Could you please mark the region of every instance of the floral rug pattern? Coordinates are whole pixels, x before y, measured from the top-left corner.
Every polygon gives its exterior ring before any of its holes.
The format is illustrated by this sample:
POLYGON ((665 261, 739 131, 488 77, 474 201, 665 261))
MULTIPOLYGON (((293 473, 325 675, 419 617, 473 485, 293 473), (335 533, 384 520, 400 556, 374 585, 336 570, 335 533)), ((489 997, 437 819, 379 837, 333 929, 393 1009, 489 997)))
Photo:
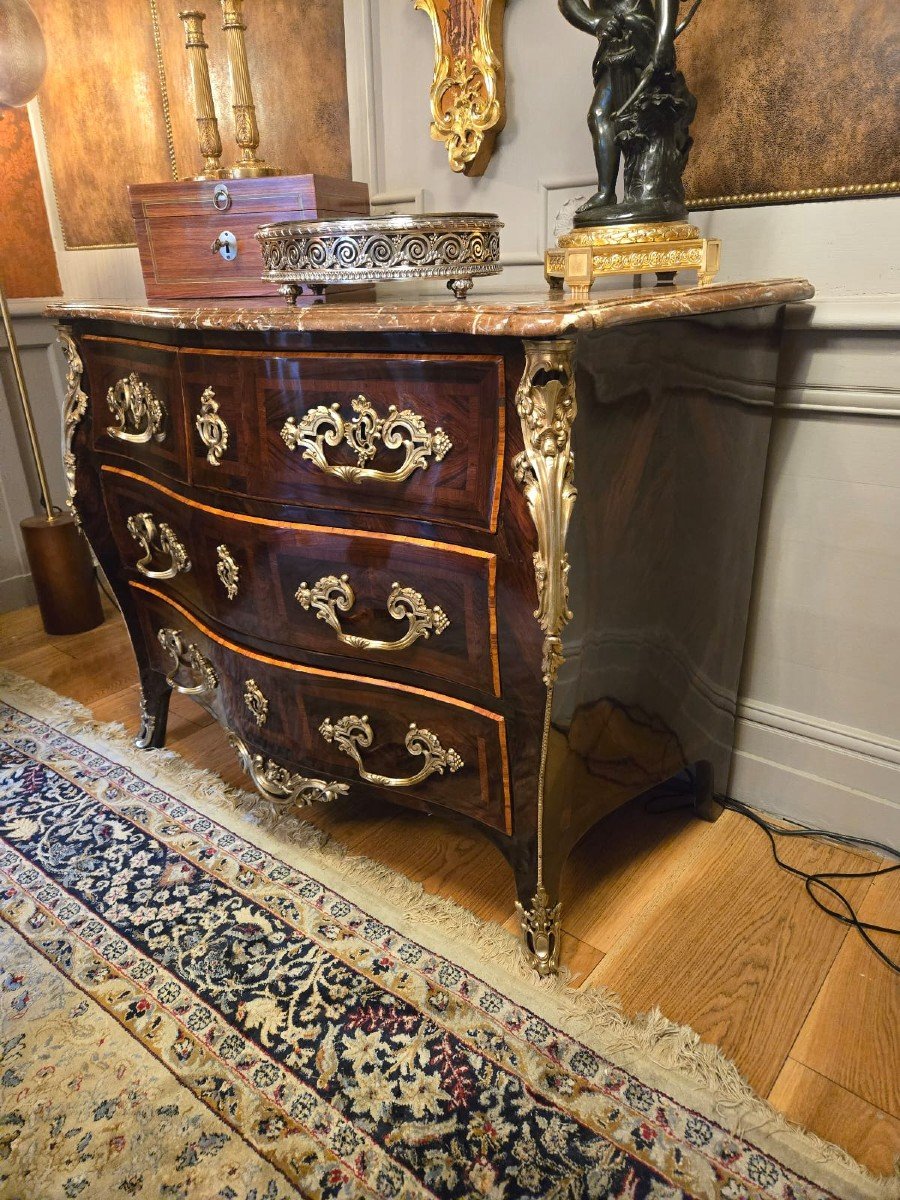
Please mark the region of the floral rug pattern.
POLYGON ((254 830, 223 809, 221 824, 121 764, 8 703, 0 707, 0 1197, 157 1196, 239 1200, 492 1197, 496 1200, 713 1197, 725 1200, 837 1200, 771 1156, 605 1059, 476 977, 250 841, 254 830))

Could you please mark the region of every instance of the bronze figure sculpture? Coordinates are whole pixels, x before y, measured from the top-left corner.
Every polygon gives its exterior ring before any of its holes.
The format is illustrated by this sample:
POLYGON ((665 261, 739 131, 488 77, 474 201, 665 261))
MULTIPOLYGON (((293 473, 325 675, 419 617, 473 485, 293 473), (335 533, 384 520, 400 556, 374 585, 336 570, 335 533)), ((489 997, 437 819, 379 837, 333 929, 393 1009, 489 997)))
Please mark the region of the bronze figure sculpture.
POLYGON ((684 18, 678 22, 679 0, 558 0, 560 11, 568 23, 598 39, 593 67, 594 95, 588 117, 597 167, 598 189, 576 212, 573 229, 559 237, 558 245, 545 253, 545 276, 552 289, 569 288, 575 299, 586 300, 597 277, 633 275, 637 285, 644 274, 655 273, 660 283, 671 284, 679 271, 695 271, 700 286, 712 283, 718 271, 721 250, 719 239, 702 237, 700 229, 688 222, 682 177, 691 147, 690 126, 697 104, 675 64, 675 41, 692 19, 703 0, 693 0, 684 18), (619 166, 624 162, 624 198, 617 202, 616 189, 619 166))
POLYGON ((561 13, 574 27, 597 37, 598 45, 593 65, 595 92, 587 120, 593 140, 599 190, 576 212, 575 228, 622 224, 684 221, 687 215, 682 178, 691 145, 689 129, 697 104, 675 62, 675 40, 691 20, 702 0, 695 0, 681 24, 677 23, 679 0, 558 0, 561 13), (624 158, 624 200, 617 204, 615 191, 620 159, 624 158))

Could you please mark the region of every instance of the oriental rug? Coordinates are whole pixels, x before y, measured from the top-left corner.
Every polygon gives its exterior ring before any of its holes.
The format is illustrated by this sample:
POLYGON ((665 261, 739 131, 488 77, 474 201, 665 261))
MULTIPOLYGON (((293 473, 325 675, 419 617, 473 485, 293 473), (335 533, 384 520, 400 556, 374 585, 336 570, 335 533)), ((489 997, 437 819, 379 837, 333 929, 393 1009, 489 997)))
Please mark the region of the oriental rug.
POLYGON ((308 825, 271 809, 167 752, 134 751, 120 727, 94 725, 85 709, 6 673, 0 682, 0 1196, 20 1200, 139 1197, 239 1200, 492 1197, 496 1200, 705 1197, 732 1200, 848 1200, 899 1195, 895 1181, 877 1180, 842 1152, 789 1125, 750 1091, 716 1049, 655 1014, 631 1023, 607 995, 574 993, 562 979, 538 983, 523 965, 516 940, 381 867, 352 856, 308 825))

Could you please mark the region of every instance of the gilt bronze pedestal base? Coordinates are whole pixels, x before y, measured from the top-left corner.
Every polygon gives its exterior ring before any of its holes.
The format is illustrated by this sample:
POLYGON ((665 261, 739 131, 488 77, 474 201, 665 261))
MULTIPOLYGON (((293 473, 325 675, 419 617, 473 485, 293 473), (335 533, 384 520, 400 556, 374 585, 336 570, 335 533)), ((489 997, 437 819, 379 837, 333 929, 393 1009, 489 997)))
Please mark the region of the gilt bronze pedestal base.
POLYGON ((699 229, 685 222, 663 222, 655 224, 633 224, 576 228, 561 237, 558 246, 545 253, 545 275, 551 288, 560 289, 567 285, 575 300, 586 300, 594 281, 602 276, 621 275, 639 276, 653 271, 662 280, 671 278, 678 270, 696 270, 699 285, 711 284, 719 268, 721 241, 701 237, 699 229))

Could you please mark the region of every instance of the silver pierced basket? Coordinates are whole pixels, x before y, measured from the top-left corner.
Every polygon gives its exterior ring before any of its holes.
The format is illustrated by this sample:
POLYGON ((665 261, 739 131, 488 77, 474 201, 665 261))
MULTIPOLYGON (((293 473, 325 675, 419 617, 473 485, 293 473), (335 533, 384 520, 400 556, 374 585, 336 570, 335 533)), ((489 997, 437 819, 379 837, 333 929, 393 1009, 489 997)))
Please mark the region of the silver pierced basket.
POLYGON ((265 270, 263 279, 276 285, 292 305, 305 284, 319 295, 326 286, 443 278, 458 299, 465 299, 475 277, 499 274, 499 231, 503 225, 494 213, 450 213, 375 217, 359 217, 274 223, 261 226, 255 234, 261 247, 265 270))

